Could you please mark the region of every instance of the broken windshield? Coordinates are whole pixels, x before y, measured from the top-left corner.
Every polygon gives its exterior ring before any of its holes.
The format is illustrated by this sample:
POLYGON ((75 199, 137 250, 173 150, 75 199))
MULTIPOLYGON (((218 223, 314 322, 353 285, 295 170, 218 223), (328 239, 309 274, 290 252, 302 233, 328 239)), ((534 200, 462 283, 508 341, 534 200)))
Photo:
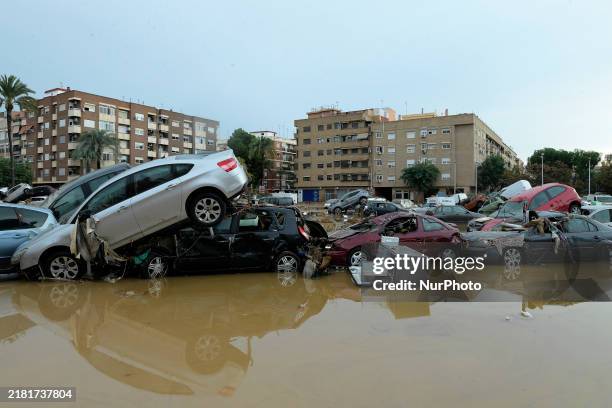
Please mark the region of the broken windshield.
POLYGON ((495 218, 523 218, 523 204, 520 202, 512 202, 508 201, 501 206, 495 218))

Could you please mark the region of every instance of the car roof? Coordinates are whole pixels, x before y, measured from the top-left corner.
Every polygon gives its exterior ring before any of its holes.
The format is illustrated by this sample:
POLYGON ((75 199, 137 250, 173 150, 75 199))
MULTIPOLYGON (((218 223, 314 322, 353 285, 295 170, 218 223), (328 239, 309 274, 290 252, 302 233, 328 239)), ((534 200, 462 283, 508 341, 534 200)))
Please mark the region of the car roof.
POLYGON ((547 189, 555 186, 559 186, 567 188, 571 188, 572 187, 559 183, 547 183, 542 185, 534 187, 519 194, 513 197, 507 201, 515 202, 519 201, 528 200, 532 198, 537 194, 547 189))
POLYGON ((117 171, 123 169, 128 169, 130 168, 129 164, 125 163, 120 163, 112 166, 102 168, 81 176, 76 179, 62 185, 59 190, 61 195, 63 192, 71 190, 75 187, 97 178, 117 171))
POLYGON ((18 204, 4 203, 0 203, 0 207, 4 207, 17 208, 30 210, 42 212, 50 215, 54 215, 52 211, 46 208, 30 206, 28 205, 18 204))

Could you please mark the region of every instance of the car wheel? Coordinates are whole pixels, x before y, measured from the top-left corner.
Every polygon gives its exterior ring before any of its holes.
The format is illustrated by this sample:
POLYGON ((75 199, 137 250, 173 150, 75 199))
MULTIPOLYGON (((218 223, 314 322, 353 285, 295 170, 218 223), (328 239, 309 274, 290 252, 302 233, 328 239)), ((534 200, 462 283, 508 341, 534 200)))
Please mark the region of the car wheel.
POLYGON ((504 264, 504 268, 503 275, 505 279, 510 280, 515 280, 519 278, 521 273, 521 266, 522 256, 521 251, 517 248, 509 248, 504 250, 503 254, 504 264))
POLYGON ((349 267, 354 266, 358 266, 361 264, 361 260, 363 255, 363 253, 360 247, 358 247, 351 250, 347 258, 347 263, 349 267))
POLYGON ((154 249, 152 249, 147 257, 146 261, 142 264, 141 273, 141 278, 152 279, 159 279, 165 277, 170 269, 171 265, 171 261, 167 255, 161 251, 154 249))
POLYGON ((571 204, 569 208, 569 212, 572 214, 580 214, 581 212, 581 208, 579 204, 574 203, 572 204, 571 204))
POLYGON ((282 287, 286 287, 293 286, 297 281, 298 274, 300 270, 300 260, 297 255, 292 252, 285 251, 278 255, 275 261, 275 267, 277 274, 277 278, 282 287))
POLYGON ((189 202, 187 210, 189 218, 197 224, 203 227, 211 227, 216 225, 222 221, 226 214, 226 208, 227 208, 225 200, 220 198, 217 194, 209 192, 204 192, 197 195, 189 202))
POLYGON ((365 206, 367 203, 367 199, 366 197, 362 197, 359 199, 359 203, 361 206, 365 206))
POLYGON ((23 194, 28 196, 31 195, 32 191, 31 189, 27 188, 25 190, 24 188, 23 194))
POLYGON ((61 250, 53 253, 46 257, 45 262, 42 264, 44 276, 48 278, 71 280, 79 279, 85 271, 84 265, 78 260, 67 250, 61 250))
POLYGON ((40 311, 48 319, 54 321, 64 321, 71 317, 82 305, 84 301, 84 296, 80 291, 79 284, 74 282, 49 282, 44 284, 38 299, 40 311))
POLYGON ((337 207, 333 209, 333 214, 337 216, 343 215, 342 214, 342 209, 339 207, 337 207))

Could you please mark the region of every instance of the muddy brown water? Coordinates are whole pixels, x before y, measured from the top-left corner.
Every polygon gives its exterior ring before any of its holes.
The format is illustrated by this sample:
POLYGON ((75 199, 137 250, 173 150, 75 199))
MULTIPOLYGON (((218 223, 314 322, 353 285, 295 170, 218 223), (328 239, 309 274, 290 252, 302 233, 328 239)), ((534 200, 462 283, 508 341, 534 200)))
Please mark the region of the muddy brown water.
POLYGON ((168 278, 162 281, 121 280, 114 284, 103 282, 0 282, 0 385, 72 386, 77 388, 77 403, 68 406, 105 407, 142 406, 150 407, 255 406, 278 407, 378 406, 421 407, 611 406, 612 398, 607 388, 612 361, 612 302, 588 302, 589 298, 609 301, 611 272, 605 265, 585 268, 584 276, 567 283, 562 265, 552 267, 524 268, 521 279, 510 281, 500 278, 500 268, 489 268, 486 289, 469 299, 489 298, 502 301, 451 302, 442 296, 437 302, 366 300, 344 270, 314 280, 264 273, 168 278))

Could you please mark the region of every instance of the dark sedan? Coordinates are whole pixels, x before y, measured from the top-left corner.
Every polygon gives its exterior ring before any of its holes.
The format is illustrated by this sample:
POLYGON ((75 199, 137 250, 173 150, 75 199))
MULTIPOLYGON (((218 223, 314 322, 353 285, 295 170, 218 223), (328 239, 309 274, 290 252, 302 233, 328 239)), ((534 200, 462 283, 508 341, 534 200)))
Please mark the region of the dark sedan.
POLYGON ((367 203, 364 213, 365 216, 379 216, 385 214, 401 211, 405 212, 409 210, 395 203, 391 202, 378 200, 374 200, 370 199, 367 203))
POLYGON ((478 213, 474 212, 468 210, 462 206, 458 205, 442 205, 444 206, 439 206, 432 209, 428 209, 427 214, 446 222, 459 223, 466 223, 474 219, 482 217, 482 215, 478 213))
POLYGON ((147 256, 140 266, 141 274, 148 278, 165 274, 168 269, 172 269, 175 273, 197 273, 251 270, 271 270, 279 272, 297 272, 302 270, 306 261, 309 248, 318 238, 326 238, 325 230, 318 223, 305 220, 296 208, 262 206, 245 209, 225 219, 213 228, 213 234, 193 228, 185 228, 178 231, 171 242, 149 251, 147 256))
POLYGON ((381 235, 398 237, 400 245, 404 245, 428 255, 453 256, 455 245, 461 242, 459 231, 454 227, 433 217, 406 212, 395 212, 373 218, 334 233, 329 236, 328 253, 331 257, 331 264, 338 266, 357 266, 361 259, 361 249, 363 245, 381 241, 381 235))

